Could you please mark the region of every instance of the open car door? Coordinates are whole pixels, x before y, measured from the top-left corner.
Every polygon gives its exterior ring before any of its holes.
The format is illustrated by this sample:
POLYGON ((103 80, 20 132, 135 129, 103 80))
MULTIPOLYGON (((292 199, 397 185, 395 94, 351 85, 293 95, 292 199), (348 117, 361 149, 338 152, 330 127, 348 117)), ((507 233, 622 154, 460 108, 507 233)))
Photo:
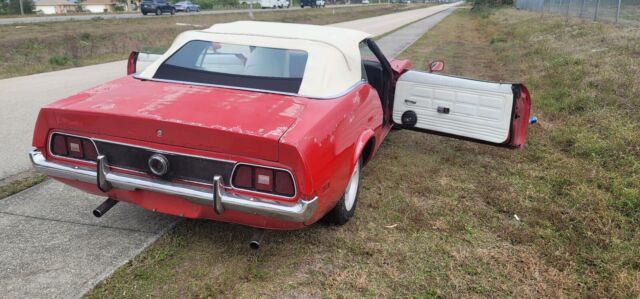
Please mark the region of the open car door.
POLYGON ((393 121, 402 128, 458 138, 499 146, 515 148, 522 148, 525 143, 530 114, 531 102, 530 96, 525 86, 521 84, 495 83, 415 71, 407 71, 397 80, 393 108, 393 121))

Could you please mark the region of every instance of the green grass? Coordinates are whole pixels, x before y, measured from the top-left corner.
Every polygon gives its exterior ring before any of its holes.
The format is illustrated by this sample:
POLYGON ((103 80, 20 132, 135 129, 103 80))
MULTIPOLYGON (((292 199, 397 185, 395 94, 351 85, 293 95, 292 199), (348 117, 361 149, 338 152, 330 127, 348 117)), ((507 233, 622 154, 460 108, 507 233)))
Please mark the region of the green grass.
MULTIPOLYGON (((0 26, 0 50, 0 79, 68 68, 126 59, 131 51, 139 51, 147 49, 166 49, 178 34, 184 31, 205 28, 217 23, 245 20, 249 20, 249 14, 245 12, 211 15, 195 14, 158 18, 152 17, 129 19, 105 19, 98 17, 92 20, 43 23, 13 26, 0 26)), ((382 5, 351 7, 333 7, 321 9, 287 10, 254 10, 255 21, 274 21, 317 24, 321 25, 386 14, 406 10, 426 7, 426 5, 382 5)))
POLYGON ((29 188, 42 182, 46 177, 33 171, 27 171, 27 172, 1 180, 0 181, 0 200, 9 196, 17 193, 29 188))
POLYGON ((508 9, 479 14, 461 8, 429 32, 402 55, 420 68, 431 59, 446 59, 446 73, 493 80, 524 81, 533 95, 534 111, 541 123, 532 126, 525 151, 514 151, 408 131, 395 131, 390 135, 373 161, 365 168, 361 195, 356 217, 343 228, 319 224, 300 231, 268 233, 262 250, 255 252, 245 248, 249 230, 231 224, 186 220, 93 290, 87 297, 330 297, 638 297, 640 293, 640 137, 639 122, 640 29, 561 18, 508 9))

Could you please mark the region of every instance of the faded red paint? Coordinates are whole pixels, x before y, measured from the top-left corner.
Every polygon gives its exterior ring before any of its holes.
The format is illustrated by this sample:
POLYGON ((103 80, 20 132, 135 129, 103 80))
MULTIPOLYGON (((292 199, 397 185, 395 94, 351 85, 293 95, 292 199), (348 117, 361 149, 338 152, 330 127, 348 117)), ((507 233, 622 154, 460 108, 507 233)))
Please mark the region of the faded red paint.
MULTIPOLYGON (((298 193, 296 197, 291 199, 259 195, 274 200, 295 202, 302 198, 320 197, 320 202, 311 220, 306 223, 294 223, 230 211, 217 216, 211 207, 195 204, 181 198, 147 191, 128 191, 114 189, 106 194, 99 191, 95 185, 66 180, 61 181, 88 192, 136 204, 147 209, 178 216, 226 221, 250 226, 275 229, 296 229, 315 222, 333 207, 344 191, 354 166, 354 157, 364 148, 357 143, 363 132, 368 132, 366 136, 374 140, 377 148, 391 126, 383 127, 381 103, 375 90, 369 84, 362 84, 346 95, 338 98, 325 100, 222 88, 137 80, 128 76, 80 93, 42 108, 35 129, 33 145, 44 153, 48 160, 95 167, 94 163, 71 161, 51 156, 45 147, 50 132, 57 131, 168 151, 289 169, 295 177, 298 193), (161 128, 164 133, 160 138, 155 132, 161 128)), ((251 194, 251 191, 235 190, 233 192, 251 194)))
POLYGON ((411 69, 412 65, 411 61, 406 59, 402 60, 397 59, 393 59, 389 61, 392 69, 397 76, 398 77, 405 72, 411 69))

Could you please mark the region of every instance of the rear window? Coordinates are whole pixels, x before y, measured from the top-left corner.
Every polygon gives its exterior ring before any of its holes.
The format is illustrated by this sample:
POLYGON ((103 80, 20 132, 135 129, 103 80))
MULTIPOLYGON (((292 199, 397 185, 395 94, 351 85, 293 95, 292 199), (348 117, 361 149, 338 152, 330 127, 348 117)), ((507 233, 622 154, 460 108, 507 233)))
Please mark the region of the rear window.
POLYGON ((298 93, 304 73, 308 56, 306 51, 240 45, 203 41, 190 41, 178 50, 159 67, 153 78, 169 80, 220 85, 235 87, 257 89, 281 92, 298 93))

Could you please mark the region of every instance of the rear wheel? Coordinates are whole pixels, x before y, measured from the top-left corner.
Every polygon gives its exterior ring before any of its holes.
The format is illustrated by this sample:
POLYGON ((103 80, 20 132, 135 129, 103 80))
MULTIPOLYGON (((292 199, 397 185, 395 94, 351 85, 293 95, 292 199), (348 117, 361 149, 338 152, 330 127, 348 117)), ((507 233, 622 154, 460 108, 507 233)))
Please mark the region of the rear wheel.
POLYGON ((176 11, 175 8, 172 8, 170 12, 171 15, 175 15, 176 11))
POLYGON ((157 8, 155 14, 158 15, 162 15, 162 10, 159 8, 157 8))
POLYGON ((147 14, 147 12, 142 12, 142 14, 146 16, 147 14))
POLYGON ((334 208, 327 214, 327 219, 331 222, 338 225, 343 225, 349 221, 354 215, 359 195, 360 187, 361 175, 362 157, 360 157, 357 162, 352 173, 347 186, 345 192, 334 208))

